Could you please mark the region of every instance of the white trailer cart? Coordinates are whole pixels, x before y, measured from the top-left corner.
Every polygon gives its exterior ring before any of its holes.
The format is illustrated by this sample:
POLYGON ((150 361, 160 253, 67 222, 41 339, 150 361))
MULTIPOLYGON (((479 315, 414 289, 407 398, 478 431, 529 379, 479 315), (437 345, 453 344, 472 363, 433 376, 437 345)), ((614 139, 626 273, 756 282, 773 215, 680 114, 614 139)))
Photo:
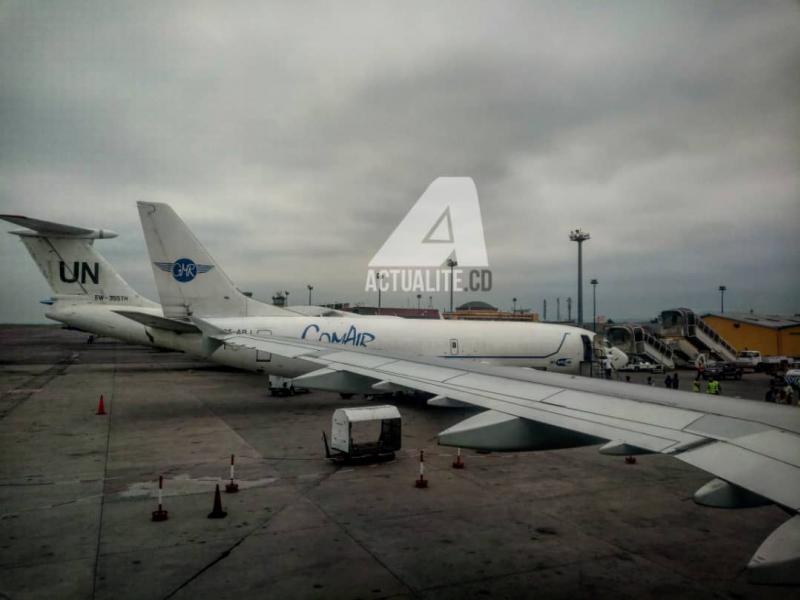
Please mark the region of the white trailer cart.
POLYGON ((333 414, 330 447, 324 431, 322 436, 325 443, 326 457, 337 462, 364 461, 362 462, 392 460, 395 456, 395 452, 401 448, 401 414, 394 405, 374 406, 336 409, 333 414))

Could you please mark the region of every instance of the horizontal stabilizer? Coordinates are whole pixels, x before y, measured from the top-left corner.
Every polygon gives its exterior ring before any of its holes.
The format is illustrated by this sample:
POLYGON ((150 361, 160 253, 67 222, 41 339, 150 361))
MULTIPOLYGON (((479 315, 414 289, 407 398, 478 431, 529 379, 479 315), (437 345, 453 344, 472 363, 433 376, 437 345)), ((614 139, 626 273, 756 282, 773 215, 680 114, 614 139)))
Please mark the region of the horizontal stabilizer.
MULTIPOLYGON (((64 237, 70 237, 86 239, 107 239, 117 237, 118 234, 109 230, 84 228, 65 224, 51 222, 18 215, 14 215, 0 214, 0 219, 25 227, 38 233, 44 235, 64 237)), ((26 232, 12 232, 25 236, 26 232)))
POLYGON ((182 321, 162 317, 155 315, 135 311, 121 310, 113 311, 130 319, 148 327, 150 327, 172 331, 179 333, 200 333, 198 327, 193 324, 182 321))

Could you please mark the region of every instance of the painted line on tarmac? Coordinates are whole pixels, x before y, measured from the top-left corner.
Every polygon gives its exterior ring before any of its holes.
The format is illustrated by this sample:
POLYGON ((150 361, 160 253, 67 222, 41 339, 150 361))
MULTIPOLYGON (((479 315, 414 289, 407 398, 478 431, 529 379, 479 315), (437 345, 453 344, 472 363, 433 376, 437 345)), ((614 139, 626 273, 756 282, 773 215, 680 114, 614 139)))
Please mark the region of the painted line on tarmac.
POLYGON ((0 402, 12 394, 19 393, 19 397, 13 401, 4 409, 0 411, 0 420, 3 419, 26 401, 35 393, 41 390, 51 381, 65 372, 67 368, 77 360, 79 353, 73 352, 70 356, 63 358, 45 371, 30 378, 23 384, 25 387, 20 386, 0 395, 0 402))

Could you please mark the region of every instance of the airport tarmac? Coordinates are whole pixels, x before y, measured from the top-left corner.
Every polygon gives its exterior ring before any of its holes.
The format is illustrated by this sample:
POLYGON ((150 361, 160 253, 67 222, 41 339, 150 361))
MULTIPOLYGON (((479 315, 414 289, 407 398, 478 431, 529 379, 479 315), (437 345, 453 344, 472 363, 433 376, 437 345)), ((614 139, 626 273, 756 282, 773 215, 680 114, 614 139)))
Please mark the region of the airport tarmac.
MULTIPOLYGON (((86 345, 86 335, 52 327, 2 326, 0 334, 0 598, 455 598, 644 597, 797 598, 798 588, 749 585, 744 567, 761 542, 788 517, 775 506, 727 511, 696 506, 690 496, 712 476, 665 456, 642 456, 631 466, 620 457, 599 456, 596 447, 533 453, 483 454, 465 452, 466 470, 451 469, 454 451, 436 446, 434 434, 473 413, 464 409, 431 409, 412 400, 395 400, 403 416, 403 450, 395 461, 371 466, 334 466, 324 459, 321 438, 336 407, 368 405, 368 400, 316 392, 289 398, 268 397, 263 376, 215 367, 184 356, 105 340, 86 345), (225 484, 230 454, 236 454, 239 494, 222 494, 227 518, 209 521, 215 484, 225 484), (164 506, 170 518, 159 524, 151 521, 158 475, 165 475, 164 506), (429 489, 415 489, 418 450, 424 448, 429 489), (108 416, 95 415, 99 395, 104 394, 108 416)), ((766 377, 748 374, 743 382, 723 382, 726 393, 758 399, 764 395, 766 377)), ((681 374, 683 388, 689 387, 691 374, 681 374)))

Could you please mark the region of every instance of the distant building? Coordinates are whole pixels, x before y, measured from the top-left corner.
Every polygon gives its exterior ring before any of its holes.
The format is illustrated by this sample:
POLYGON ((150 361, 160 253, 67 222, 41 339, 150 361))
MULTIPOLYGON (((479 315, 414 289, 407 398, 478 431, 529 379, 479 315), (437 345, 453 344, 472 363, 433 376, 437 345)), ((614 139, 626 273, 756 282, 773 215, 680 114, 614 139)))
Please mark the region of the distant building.
POLYGON ((409 308, 389 307, 355 306, 344 309, 354 313, 364 315, 373 315, 396 316, 405 318, 426 319, 441 319, 440 310, 431 308, 409 308))
POLYGON ((282 307, 286 306, 287 297, 281 292, 279 292, 272 297, 272 301, 274 306, 282 307))
POLYGON ((505 311, 501 311, 497 308, 483 301, 471 301, 457 307, 453 312, 445 312, 442 316, 447 319, 462 320, 528 321, 539 321, 539 314, 525 309, 512 312, 505 311))
POLYGON ((322 304, 323 307, 332 309, 345 311, 354 312, 354 307, 351 307, 350 302, 335 302, 337 303, 322 304))
POLYGON ((746 349, 760 351, 763 356, 781 356, 800 357, 800 316, 796 315, 791 317, 748 313, 729 313, 710 313, 702 316, 703 320, 739 351, 746 349))

